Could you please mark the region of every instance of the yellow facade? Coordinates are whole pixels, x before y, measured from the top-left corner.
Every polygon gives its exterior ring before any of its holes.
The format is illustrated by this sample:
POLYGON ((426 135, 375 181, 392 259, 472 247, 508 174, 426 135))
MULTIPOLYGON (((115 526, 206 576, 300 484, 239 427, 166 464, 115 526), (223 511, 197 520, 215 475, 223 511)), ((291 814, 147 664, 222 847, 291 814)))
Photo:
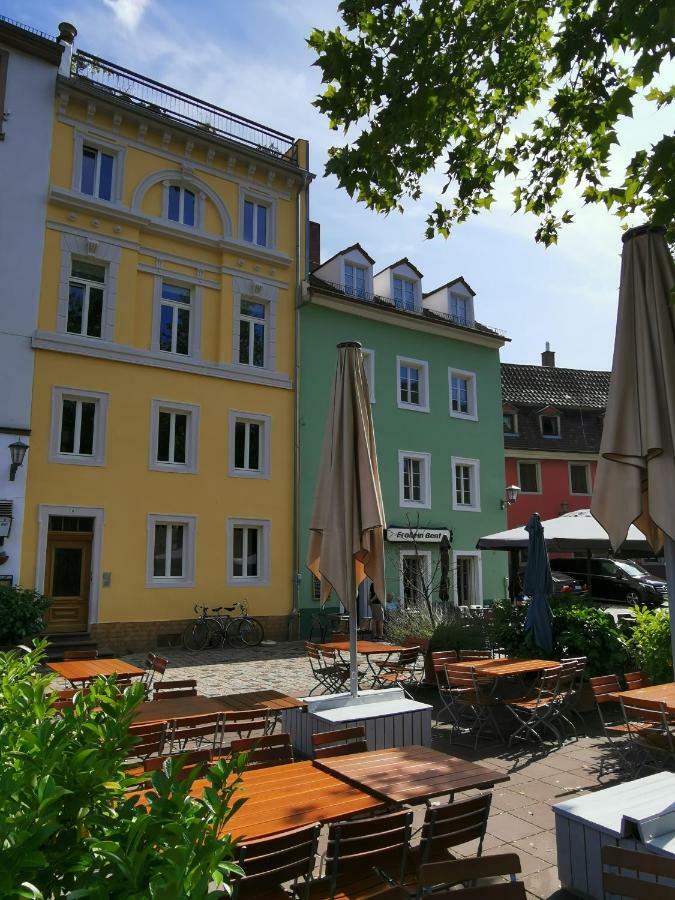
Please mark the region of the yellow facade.
POLYGON ((61 79, 57 91, 50 191, 35 358, 31 437, 21 582, 48 591, 49 563, 45 561, 54 515, 94 516, 89 621, 91 632, 113 644, 134 645, 133 636, 177 631, 181 622, 192 617, 194 604, 221 605, 248 598, 250 612, 265 622, 269 634, 280 634, 292 606, 294 562, 294 466, 296 285, 304 268, 307 173, 307 145, 296 142, 297 161, 291 162, 206 134, 99 95, 72 79, 61 79), (73 257, 106 268, 104 320, 101 337, 69 333, 68 276, 73 257), (77 398, 79 390, 97 395, 96 423, 106 430, 97 461, 62 458, 59 427, 62 393, 77 398), (174 404, 190 405, 189 430, 198 418, 197 440, 188 450, 193 470, 156 470, 156 409, 174 404), (191 559, 183 558, 183 578, 153 579, 154 516, 190 520, 191 559), (167 282, 190 290, 190 353, 165 352, 158 344, 160 294, 167 282), (262 438, 270 465, 261 478, 232 473, 233 417, 266 416, 262 438), (265 361, 263 366, 240 363, 238 352, 239 314, 246 299, 265 308, 265 361), (90 146, 114 158, 112 197, 108 201, 81 192, 82 148, 90 146), (260 528, 256 577, 237 579, 233 565, 232 529, 239 520, 260 528), (196 199, 195 227, 168 220, 166 195, 170 184, 191 192, 196 199), (242 217, 246 199, 267 208, 267 247, 244 239, 242 217))

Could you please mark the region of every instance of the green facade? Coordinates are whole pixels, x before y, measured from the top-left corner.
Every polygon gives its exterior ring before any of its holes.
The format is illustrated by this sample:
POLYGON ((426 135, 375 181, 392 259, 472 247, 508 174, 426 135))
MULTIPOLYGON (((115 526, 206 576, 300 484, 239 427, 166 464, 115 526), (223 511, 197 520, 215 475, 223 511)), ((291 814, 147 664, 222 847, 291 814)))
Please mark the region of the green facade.
MULTIPOLYGON (((454 594, 458 577, 464 580, 457 588, 465 594, 468 581, 472 600, 478 603, 505 596, 506 554, 484 550, 474 561, 457 559, 463 552, 474 553, 479 537, 506 529, 506 513, 500 508, 504 492, 504 458, 500 385, 499 338, 483 338, 476 332, 371 304, 312 287, 300 313, 300 438, 300 579, 299 600, 302 621, 319 608, 309 571, 305 568, 308 534, 331 383, 335 367, 337 343, 355 339, 374 354, 373 412, 379 469, 387 526, 452 528, 451 598, 454 594), (430 509, 405 508, 400 502, 399 451, 430 454, 430 509), (429 412, 399 408, 398 356, 427 362, 429 412), (480 510, 453 509, 452 457, 479 460, 480 510), (476 374, 477 422, 450 416, 449 367, 476 374), (475 566, 481 567, 478 584, 475 566)), ((413 544, 386 542, 386 588, 397 598, 403 590, 401 551, 412 551, 413 544)), ((437 570, 439 544, 419 543, 418 550, 429 552, 430 578, 437 570)))

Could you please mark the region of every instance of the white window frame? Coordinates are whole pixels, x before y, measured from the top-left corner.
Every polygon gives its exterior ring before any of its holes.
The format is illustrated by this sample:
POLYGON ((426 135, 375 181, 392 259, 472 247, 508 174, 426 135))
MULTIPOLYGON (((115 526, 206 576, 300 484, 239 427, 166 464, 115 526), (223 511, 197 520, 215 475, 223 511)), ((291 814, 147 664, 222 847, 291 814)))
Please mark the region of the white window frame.
POLYGON ((557 440, 561 438, 561 417, 557 414, 539 414, 540 433, 543 438, 547 440, 557 440), (558 433, 555 435, 545 435, 543 431, 543 418, 552 419, 557 419, 557 427, 558 433))
POLYGON ((83 197, 88 198, 97 203, 106 204, 119 204, 122 198, 123 180, 123 169, 126 149, 101 137, 76 130, 74 140, 74 153, 72 177, 72 189, 83 197), (113 157, 113 170, 110 200, 103 200, 96 194, 91 195, 83 193, 81 189, 83 153, 85 145, 113 157))
POLYGON ((453 597, 455 606, 459 606, 457 568, 457 561, 459 557, 470 557, 476 559, 476 563, 474 567, 474 591, 478 601, 475 605, 483 606, 482 554, 480 550, 453 550, 452 568, 453 572, 453 597))
POLYGON ((193 587, 195 583, 195 574, 196 525, 197 521, 196 516, 182 515, 147 514, 146 577, 146 588, 180 588, 193 587), (154 552, 155 528, 156 524, 175 525, 180 525, 185 527, 184 537, 183 576, 154 576, 154 552))
POLYGON ((448 311, 452 321, 456 324, 465 327, 469 327, 474 324, 473 315, 473 303, 472 298, 458 292, 450 290, 448 300, 448 311), (459 317, 455 317, 453 311, 453 299, 464 302, 466 313, 465 321, 463 323, 459 317))
POLYGON ((396 356, 396 398, 398 408, 420 412, 424 412, 428 413, 430 411, 429 398, 429 365, 427 361, 400 356, 396 356), (417 367, 420 371, 419 386, 420 384, 420 403, 416 404, 403 401, 400 395, 400 372, 401 366, 412 367, 417 367))
POLYGON ((169 179, 162 182, 162 218, 167 220, 173 226, 179 226, 191 230, 201 231, 203 226, 205 194, 192 184, 178 179, 173 181, 169 179), (195 210, 194 224, 191 225, 183 222, 184 206, 184 194, 186 190, 194 194, 195 210), (169 218, 169 202, 170 190, 174 186, 181 191, 179 202, 179 220, 169 218))
POLYGON ((257 372, 269 372, 276 371, 276 329, 278 294, 278 288, 256 279, 236 276, 232 279, 233 285, 233 296, 232 361, 239 371, 251 377, 257 372), (241 310, 242 300, 266 304, 265 353, 265 366, 261 367, 245 364, 239 362, 239 353, 241 310))
POLYGON ((504 437, 513 437, 518 436, 518 413, 507 410, 502 411, 503 416, 509 415, 513 417, 514 425, 514 431, 512 432, 503 431, 504 437))
POLYGON ((230 477, 259 479, 269 479, 271 475, 271 415, 255 413, 238 410, 230 410, 228 416, 228 473, 230 477), (260 470, 239 469, 235 467, 235 450, 236 424, 241 421, 258 424, 260 428, 260 462, 261 466, 260 470))
POLYGON ((96 233, 86 237, 62 232, 60 251, 60 273, 57 316, 57 331, 68 335, 69 340, 89 344, 98 341, 112 341, 114 337, 114 328, 119 266, 121 254, 121 247, 108 241, 102 241, 96 233), (101 337, 97 338, 84 334, 79 335, 67 331, 67 326, 69 303, 69 283, 71 278, 72 262, 74 257, 90 263, 102 266, 106 269, 103 304, 101 337))
POLYGON ((227 517, 226 579, 227 585, 235 587, 240 586, 253 586, 264 587, 269 585, 270 581, 271 519, 260 519, 236 517, 227 517), (234 576, 232 572, 233 550, 233 540, 234 528, 260 528, 259 553, 263 553, 258 568, 259 573, 257 577, 241 576, 234 576))
POLYGON ((541 495, 542 491, 541 468, 539 460, 523 459, 516 461, 517 481, 521 494, 532 496, 537 495, 541 495), (525 491, 522 486, 521 472, 520 469, 521 464, 535 466, 536 476, 537 490, 533 492, 531 491, 525 491))
POLYGON ((376 403, 375 384, 375 352, 373 349, 362 347, 361 350, 363 357, 369 392, 369 399, 371 404, 376 403))
POLYGON ((591 465, 587 462, 568 461, 569 492, 571 496, 592 496, 591 465), (572 466, 584 467, 586 470, 586 477, 587 491, 583 492, 577 492, 573 491, 572 478, 572 466))
POLYGON ((152 399, 151 405, 150 441, 149 448, 149 469, 155 471, 191 474, 197 473, 198 469, 199 435, 199 421, 200 409, 199 405, 180 403, 158 399, 152 399), (162 462, 157 459, 157 445, 159 429, 159 412, 164 412, 187 415, 188 419, 186 434, 186 460, 184 464, 178 463, 162 462))
POLYGON ((202 286, 179 276, 157 275, 155 279, 153 305, 153 316, 151 346, 152 351, 160 357, 180 361, 200 359, 202 299, 203 291, 202 286), (171 302, 162 299, 162 287, 165 282, 189 290, 191 295, 190 304, 190 323, 188 347, 188 353, 184 354, 160 349, 161 308, 163 303, 171 302))
POLYGON ((452 502, 452 509, 458 511, 477 512, 481 512, 480 497, 480 460, 476 459, 459 457, 451 457, 451 480, 452 502), (472 469, 471 479, 472 505, 467 505, 457 503, 456 494, 456 469, 458 465, 468 466, 472 469))
POLYGON ((247 247, 265 249, 275 249, 277 237, 276 230, 276 220, 277 216, 276 201, 273 197, 253 191, 241 188, 239 196, 239 238, 247 247), (249 241, 244 236, 245 202, 251 202, 256 206, 264 206, 267 210, 266 244, 258 244, 255 239, 257 228, 257 217, 254 209, 254 219, 253 240, 249 241))
POLYGON ((423 550, 401 549, 399 553, 399 596, 401 601, 401 605, 405 608, 405 589, 403 569, 403 561, 404 557, 417 557, 424 561, 424 566, 426 570, 424 577, 428 585, 431 581, 432 561, 432 555, 430 550, 423 550))
POLYGON ((95 282, 83 277, 72 275, 73 262, 79 261, 89 263, 88 259, 73 255, 71 259, 71 270, 68 281, 69 296, 68 301, 68 310, 66 320, 66 333, 81 338, 88 338, 92 340, 102 340, 104 335, 105 323, 108 267, 100 262, 91 262, 90 265, 97 265, 103 269, 103 282, 95 282), (82 324, 86 331, 74 332, 68 330, 67 323, 70 310, 70 283, 74 280, 84 283, 85 293, 82 311, 82 324), (90 293, 92 288, 101 290, 102 294, 101 319, 101 334, 97 336, 88 334, 87 330, 90 299, 90 293))
POLYGON ((427 452, 423 452, 399 450, 398 455, 399 487, 399 505, 403 508, 427 509, 431 508, 431 454, 427 452), (404 460, 409 458, 421 462, 420 470, 421 484, 421 493, 422 497, 421 501, 406 500, 404 496, 404 481, 403 468, 404 460))
POLYGON ((450 367, 448 371, 449 403, 450 417, 473 421, 478 421, 477 380, 476 373, 468 371, 450 367), (452 399, 452 381, 455 376, 464 379, 468 382, 468 392, 469 412, 465 413, 453 410, 452 399))
POLYGON ((392 274, 392 299, 395 306, 398 302, 402 303, 401 309, 408 311, 414 311, 418 309, 417 296, 417 279, 410 278, 399 274, 392 274), (406 305, 405 290, 406 284, 410 285, 412 289, 412 309, 406 305), (396 281, 402 282, 402 298, 400 302, 396 297, 396 281))
POLYGON ((368 267, 356 263, 350 260, 343 259, 343 286, 346 294, 360 299, 367 299, 368 289, 368 267), (363 290, 361 294, 354 285, 350 290, 347 286, 347 269, 353 269, 354 275, 353 281, 356 282, 356 271, 362 272, 363 277, 363 290))
POLYGON ((49 461, 64 464, 101 467, 105 465, 107 417, 109 394, 104 392, 95 392, 61 386, 53 386, 52 393, 51 428, 50 432, 49 461), (94 402, 96 406, 94 424, 93 451, 92 456, 86 455, 64 453, 60 451, 63 400, 94 402))
POLYGON ((239 305, 238 328, 239 335, 241 335, 241 324, 243 320, 249 323, 249 360, 252 360, 254 349, 254 342, 252 338, 256 324, 262 324, 264 329, 264 362, 263 366, 258 366, 253 361, 246 362, 242 362, 240 358, 240 349, 238 345, 236 363, 251 370, 264 370, 268 368, 269 326, 270 309, 268 303, 263 300, 254 299, 249 297, 242 297, 239 305), (265 314, 263 319, 248 315, 241 310, 242 302, 247 302, 259 304, 263 306, 265 310, 265 314))

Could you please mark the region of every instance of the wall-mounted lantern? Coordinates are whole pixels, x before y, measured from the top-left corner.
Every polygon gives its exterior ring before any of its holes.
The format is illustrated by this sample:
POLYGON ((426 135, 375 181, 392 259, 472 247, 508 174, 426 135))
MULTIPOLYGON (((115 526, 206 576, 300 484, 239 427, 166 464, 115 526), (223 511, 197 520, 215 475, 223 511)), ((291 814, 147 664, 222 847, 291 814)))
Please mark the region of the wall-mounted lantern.
POLYGON ((9 445, 11 460, 9 480, 14 482, 15 478, 16 472, 22 465, 29 445, 28 445, 19 438, 17 440, 9 445))
POLYGON ((515 485, 511 485, 506 488, 506 498, 501 500, 501 509, 503 510, 515 503, 521 490, 519 486, 515 485))

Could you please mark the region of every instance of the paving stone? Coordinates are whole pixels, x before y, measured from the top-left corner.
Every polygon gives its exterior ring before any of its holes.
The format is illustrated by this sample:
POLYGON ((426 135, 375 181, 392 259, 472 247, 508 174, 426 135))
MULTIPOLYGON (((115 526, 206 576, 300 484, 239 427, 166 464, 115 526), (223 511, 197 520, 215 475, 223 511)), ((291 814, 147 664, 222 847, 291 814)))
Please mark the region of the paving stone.
POLYGON ((530 804, 531 800, 528 796, 515 790, 506 789, 502 790, 497 787, 493 790, 492 810, 511 811, 523 806, 530 804))
POLYGON ((513 841, 514 846, 545 861, 549 865, 557 865, 556 839, 554 830, 543 830, 538 833, 513 841))
POLYGON ((538 833, 541 829, 537 825, 532 822, 527 822, 507 812, 495 816, 491 816, 488 822, 487 831, 494 836, 501 839, 506 842, 512 842, 525 837, 538 833))
POLYGON ((557 869, 552 866, 538 872, 525 876, 524 880, 526 891, 538 900, 552 900, 553 896, 559 896, 560 886, 557 869))
POLYGON ((533 780, 531 782, 519 785, 518 790, 529 797, 533 800, 550 802, 555 802, 556 794, 556 790, 554 786, 540 781, 533 780))
POLYGON ((527 821, 531 821, 543 829, 553 829, 555 824, 555 816, 550 805, 546 803, 537 803, 522 807, 512 810, 514 815, 527 821))

